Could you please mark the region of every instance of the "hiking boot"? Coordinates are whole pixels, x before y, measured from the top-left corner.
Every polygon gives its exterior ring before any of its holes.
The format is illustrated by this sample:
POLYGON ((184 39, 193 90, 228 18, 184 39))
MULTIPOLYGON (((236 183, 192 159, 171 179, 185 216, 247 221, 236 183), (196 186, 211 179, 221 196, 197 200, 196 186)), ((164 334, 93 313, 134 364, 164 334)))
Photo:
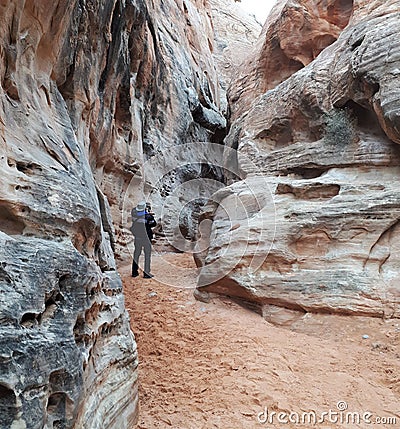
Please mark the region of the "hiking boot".
POLYGON ((132 272, 132 277, 138 277, 139 275, 139 273, 138 272, 134 272, 133 274, 132 272))
POLYGON ((144 273, 143 278, 152 278, 155 276, 150 273, 144 273))

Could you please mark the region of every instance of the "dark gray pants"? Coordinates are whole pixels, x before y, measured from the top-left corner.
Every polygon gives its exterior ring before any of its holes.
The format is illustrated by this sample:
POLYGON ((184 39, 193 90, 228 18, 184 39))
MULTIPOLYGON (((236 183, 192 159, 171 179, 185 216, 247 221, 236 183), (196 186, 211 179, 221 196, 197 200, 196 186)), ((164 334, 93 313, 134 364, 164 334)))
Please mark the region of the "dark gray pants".
POLYGON ((139 258, 143 248, 144 252, 145 261, 144 268, 144 273, 150 274, 151 256, 151 247, 152 247, 150 239, 147 237, 144 238, 140 237, 136 237, 134 242, 135 246, 133 259, 132 266, 132 275, 138 274, 139 262, 139 258))

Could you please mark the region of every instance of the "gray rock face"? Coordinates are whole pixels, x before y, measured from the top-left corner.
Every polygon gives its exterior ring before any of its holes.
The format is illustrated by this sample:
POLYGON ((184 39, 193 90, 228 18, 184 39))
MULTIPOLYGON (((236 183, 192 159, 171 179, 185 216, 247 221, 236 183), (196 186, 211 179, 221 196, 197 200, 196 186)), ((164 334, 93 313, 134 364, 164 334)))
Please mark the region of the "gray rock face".
POLYGON ((56 427, 114 427, 114 421, 121 421, 121 427, 130 427, 134 422, 137 392, 136 374, 137 355, 133 348, 134 340, 130 331, 122 294, 122 284, 116 271, 101 271, 95 262, 89 260, 77 251, 69 240, 54 241, 33 237, 16 238, 1 233, 1 329, 1 411, 1 427, 51 428, 56 427), (123 401, 116 408, 115 401, 123 401))
MULTIPOLYGON (((228 145, 239 150, 236 161, 239 174, 248 176, 245 181, 233 184, 226 190, 228 194, 206 215, 214 221, 209 235, 210 249, 199 261, 203 266, 200 281, 201 290, 236 295, 264 306, 275 305, 306 311, 336 312, 391 317, 400 317, 399 260, 399 211, 400 197, 397 184, 400 172, 398 111, 400 103, 398 91, 398 33, 400 12, 393 2, 361 2, 355 2, 352 18, 335 43, 325 49, 309 64, 278 85, 255 98, 246 112, 234 122, 227 140, 228 145), (257 202, 254 210, 243 211, 249 198, 243 203, 243 189, 257 202), (251 244, 258 234, 262 239, 258 247, 251 244), (269 188, 272 196, 264 204, 261 199, 269 194, 269 188), (254 257, 260 258, 257 265, 250 265, 254 257), (334 119, 329 126, 324 122, 334 119)), ((300 1, 298 10, 311 3, 300 1)), ((275 8, 275 15, 282 7, 282 2, 275 8)))

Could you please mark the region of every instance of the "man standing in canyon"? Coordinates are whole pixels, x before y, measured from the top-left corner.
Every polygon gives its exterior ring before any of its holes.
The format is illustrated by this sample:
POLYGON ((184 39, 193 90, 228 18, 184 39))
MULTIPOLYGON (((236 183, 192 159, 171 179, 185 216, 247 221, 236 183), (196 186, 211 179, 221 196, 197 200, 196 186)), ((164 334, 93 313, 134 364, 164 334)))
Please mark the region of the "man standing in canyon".
POLYGON ((151 259, 151 252, 152 248, 151 241, 153 238, 153 232, 152 230, 157 224, 151 211, 151 207, 145 201, 141 201, 132 211, 132 225, 130 230, 134 236, 135 241, 134 242, 135 247, 132 265, 132 277, 137 277, 139 274, 138 269, 139 267, 138 262, 143 248, 145 260, 143 278, 152 278, 153 276, 150 271, 151 259))

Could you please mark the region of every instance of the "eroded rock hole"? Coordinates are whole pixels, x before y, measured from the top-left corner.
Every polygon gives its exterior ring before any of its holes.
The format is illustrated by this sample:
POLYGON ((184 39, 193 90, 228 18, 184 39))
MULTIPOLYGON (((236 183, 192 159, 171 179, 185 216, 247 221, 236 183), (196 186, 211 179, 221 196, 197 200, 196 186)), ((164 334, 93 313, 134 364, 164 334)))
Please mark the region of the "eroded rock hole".
POLYGON ((73 330, 75 342, 76 344, 80 344, 84 343, 85 337, 85 320, 83 316, 78 316, 74 327, 73 330))
POLYGON ((330 199, 339 194, 340 190, 340 186, 335 184, 314 183, 310 184, 306 184, 303 186, 296 187, 289 184, 284 184, 282 183, 277 186, 276 194, 292 194, 296 198, 312 200, 313 199, 330 199))
POLYGON ((328 21, 342 29, 344 29, 348 24, 350 19, 353 12, 354 2, 353 0, 337 0, 330 4, 327 9, 327 13, 328 21))
POLYGON ((48 307, 51 305, 56 304, 62 300, 63 298, 62 294, 59 291, 55 290, 51 291, 53 292, 47 293, 46 292, 45 299, 45 306, 48 307))
POLYGON ((65 274, 61 276, 60 277, 58 281, 60 291, 62 291, 66 289, 68 284, 70 280, 70 276, 69 274, 65 274))
MULTIPOLYGON (((376 115, 373 111, 366 108, 357 103, 350 99, 344 106, 352 115, 356 120, 355 124, 359 132, 368 135, 373 135, 381 137, 387 139, 386 135, 380 125, 378 119, 376 115)), ((371 86, 371 92, 374 93, 379 90, 379 85, 371 86)))
POLYGON ((28 328, 38 325, 39 321, 38 322, 39 316, 39 314, 30 312, 24 313, 20 321, 20 324, 25 327, 28 328))
POLYGON ((53 428, 64 428, 68 427, 68 420, 71 413, 71 408, 73 404, 71 400, 65 392, 55 392, 48 398, 47 409, 49 416, 53 421, 53 428))
POLYGON ((92 257, 93 255, 95 242, 97 239, 99 232, 99 226, 91 219, 82 219, 75 223, 75 232, 73 237, 72 242, 77 251, 82 254, 88 257, 92 257))
POLYGON ((24 174, 30 176, 42 172, 43 170, 41 166, 37 164, 32 162, 18 161, 8 158, 7 162, 9 166, 9 167, 13 167, 24 174))
POLYGON ((25 224, 18 216, 15 212, 5 205, 1 205, 0 201, 0 230, 8 235, 21 235, 25 228, 25 224))
POLYGON ((16 395, 12 389, 0 383, 0 427, 5 428, 11 427, 11 425, 15 419, 16 415, 16 395))
POLYGON ((54 317, 57 309, 60 303, 63 299, 63 297, 61 293, 57 290, 54 290, 50 292, 45 294, 45 308, 44 312, 39 315, 38 320, 39 324, 44 322, 46 320, 54 317))
POLYGON ((9 284, 13 283, 11 278, 5 269, 7 265, 5 262, 0 262, 0 282, 5 282, 9 284))
POLYGON ((291 126, 288 120, 283 122, 274 124, 269 129, 265 129, 256 135, 255 139, 261 140, 263 144, 273 150, 285 147, 293 143, 293 136, 291 126))
POLYGON ((287 174, 294 174, 297 178, 304 179, 312 179, 320 177, 329 170, 329 167, 324 168, 314 167, 307 168, 305 167, 294 167, 292 168, 287 170, 287 174))
POLYGON ((363 36, 363 37, 354 42, 351 46, 351 50, 353 51, 363 43, 365 36, 363 36))
POLYGON ((42 324, 45 321, 51 318, 53 318, 60 302, 63 300, 63 296, 61 292, 57 289, 45 294, 44 303, 45 307, 44 311, 40 313, 28 312, 24 313, 20 321, 21 325, 27 328, 42 324))

